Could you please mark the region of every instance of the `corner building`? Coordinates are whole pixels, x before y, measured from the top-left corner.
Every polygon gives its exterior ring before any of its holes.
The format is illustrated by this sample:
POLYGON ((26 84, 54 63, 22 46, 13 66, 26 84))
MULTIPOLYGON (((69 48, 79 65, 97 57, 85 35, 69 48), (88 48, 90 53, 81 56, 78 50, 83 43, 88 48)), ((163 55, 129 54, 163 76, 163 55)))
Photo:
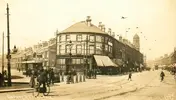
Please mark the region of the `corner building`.
POLYGON ((89 16, 86 21, 82 21, 75 24, 69 27, 63 31, 59 33, 57 33, 57 48, 56 63, 56 67, 64 71, 72 69, 76 69, 76 70, 81 72, 84 70, 88 70, 100 68, 115 68, 120 69, 126 71, 131 67, 131 68, 135 68, 135 63, 139 64, 143 64, 143 56, 139 51, 120 41, 114 38, 114 34, 111 34, 111 30, 110 29, 108 33, 105 32, 105 28, 103 25, 99 25, 99 27, 96 26, 91 23, 91 20, 89 16), (123 63, 124 65, 126 63, 131 66, 122 67, 123 63), (132 65, 129 64, 131 63, 132 65))

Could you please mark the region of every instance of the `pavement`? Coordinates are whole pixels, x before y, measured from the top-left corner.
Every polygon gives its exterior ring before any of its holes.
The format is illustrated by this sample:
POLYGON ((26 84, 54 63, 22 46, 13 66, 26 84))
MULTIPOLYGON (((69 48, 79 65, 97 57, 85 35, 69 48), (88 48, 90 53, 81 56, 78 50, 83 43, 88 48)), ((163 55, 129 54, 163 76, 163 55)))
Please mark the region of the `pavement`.
POLYGON ((31 90, 27 91, 11 92, 7 94, 3 93, 0 93, 0 97, 4 100, 17 100, 21 99, 28 100, 59 100, 57 99, 64 100, 176 100, 176 83, 173 78, 173 76, 169 73, 165 71, 166 76, 163 82, 160 82, 160 76, 159 78, 160 71, 144 71, 146 72, 132 74, 132 81, 127 81, 128 75, 118 76, 98 76, 97 79, 87 79, 86 82, 82 82, 73 84, 65 84, 65 82, 59 83, 57 83, 53 86, 51 86, 51 93, 47 96, 41 96, 42 94, 36 98, 37 97, 32 96, 31 90))
POLYGON ((13 75, 22 77, 24 78, 14 79, 10 80, 12 81, 12 87, 0 87, 0 93, 14 92, 25 91, 31 90, 33 88, 27 88, 29 87, 30 77, 26 77, 26 76, 21 73, 23 72, 20 72, 14 69, 11 70, 11 75, 13 75), (24 85, 25 84, 27 85, 24 85))
MULTIPOLYGON (((12 69, 11 71, 12 75, 20 76, 24 78, 16 79, 12 79, 12 85, 17 84, 29 84, 30 80, 30 77, 26 77, 26 76, 22 74, 22 71, 20 72, 15 69, 12 69)), ((26 86, 22 86, 20 87, 16 86, 8 87, 0 88, 0 93, 15 92, 24 91, 28 91, 34 89, 29 87, 31 86, 28 85, 26 86)), ((54 83, 57 85, 69 85, 67 84, 66 83, 66 76, 64 76, 64 82, 58 83, 54 83)), ((92 82, 96 79, 86 79, 86 81, 91 82, 92 82)), ((101 77, 99 78, 103 77, 107 77, 109 76, 102 75, 98 75, 98 77, 101 77)), ((74 82, 76 80, 74 76, 74 82)), ((78 81, 80 81, 79 78, 78 81)), ((116 74, 115 76, 117 76, 116 74)), ((84 81, 83 83, 85 83, 84 81)))

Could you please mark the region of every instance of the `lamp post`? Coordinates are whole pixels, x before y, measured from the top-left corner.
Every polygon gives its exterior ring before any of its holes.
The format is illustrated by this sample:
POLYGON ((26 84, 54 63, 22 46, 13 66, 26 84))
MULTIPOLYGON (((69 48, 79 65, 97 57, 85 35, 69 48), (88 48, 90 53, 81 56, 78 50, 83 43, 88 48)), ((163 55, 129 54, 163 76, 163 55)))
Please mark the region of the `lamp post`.
POLYGON ((66 72, 68 76, 67 77, 67 84, 69 84, 69 80, 70 82, 69 77, 72 77, 68 75, 70 75, 71 62, 71 58, 72 54, 71 52, 72 46, 73 45, 71 40, 70 39, 68 46, 69 44, 69 64, 67 66, 66 72))

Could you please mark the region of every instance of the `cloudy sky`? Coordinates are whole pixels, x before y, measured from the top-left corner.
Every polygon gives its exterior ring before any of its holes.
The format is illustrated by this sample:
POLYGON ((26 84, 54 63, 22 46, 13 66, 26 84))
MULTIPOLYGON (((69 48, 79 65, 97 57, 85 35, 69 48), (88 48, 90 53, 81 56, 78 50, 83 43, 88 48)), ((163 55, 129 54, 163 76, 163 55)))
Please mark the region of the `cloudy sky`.
MULTIPOLYGON (((176 0, 0 0, 0 35, 3 33, 3 30, 7 37, 6 28, 6 4, 9 3, 10 11, 10 24, 11 48, 15 45, 18 47, 28 47, 38 43, 38 42, 47 40, 50 38, 55 37, 55 30, 61 31, 73 24, 80 21, 85 20, 87 15, 91 16, 92 22, 95 26, 101 21, 106 27, 106 29, 111 28, 112 31, 125 37, 125 29, 130 27, 130 29, 126 36, 128 39, 132 41, 132 38, 135 33, 138 33, 141 39, 141 52, 147 55, 147 59, 153 59, 160 56, 173 51, 173 49, 176 45, 176 0), (124 20, 121 19, 121 16, 128 17, 124 20), (137 31, 136 27, 140 27, 137 31)), ((0 36, 0 41, 2 40, 2 36, 0 36)), ((7 41, 5 37, 5 42, 7 41)))

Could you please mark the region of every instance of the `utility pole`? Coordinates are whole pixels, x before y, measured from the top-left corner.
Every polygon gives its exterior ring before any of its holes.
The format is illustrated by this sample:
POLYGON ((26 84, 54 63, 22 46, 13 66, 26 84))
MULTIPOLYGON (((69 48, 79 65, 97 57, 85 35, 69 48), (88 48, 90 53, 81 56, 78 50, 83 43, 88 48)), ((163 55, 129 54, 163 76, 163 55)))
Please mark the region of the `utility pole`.
POLYGON ((7 10, 6 8, 7 12, 7 52, 8 50, 7 54, 8 64, 7 62, 8 74, 8 86, 9 86, 13 85, 11 83, 11 66, 10 61, 11 57, 10 52, 10 36, 9 23, 9 8, 7 3, 7 10))
MULTIPOLYGON (((4 33, 3 31, 2 38, 2 74, 4 78, 4 33)), ((3 82, 4 84, 4 79, 3 82)))
POLYGON ((88 33, 86 36, 86 71, 87 69, 86 74, 87 74, 86 77, 88 74, 88 69, 89 71, 88 62, 88 33))

